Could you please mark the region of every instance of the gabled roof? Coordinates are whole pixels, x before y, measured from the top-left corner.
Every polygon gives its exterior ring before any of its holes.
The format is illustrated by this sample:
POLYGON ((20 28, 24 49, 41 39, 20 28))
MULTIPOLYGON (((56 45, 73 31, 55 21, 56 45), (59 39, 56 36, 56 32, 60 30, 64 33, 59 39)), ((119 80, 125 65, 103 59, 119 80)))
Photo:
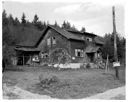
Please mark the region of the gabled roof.
MULTIPOLYGON (((25 39, 25 41, 24 42, 20 42, 20 43, 16 45, 20 47, 25 47, 29 48, 36 47, 40 42, 42 40, 48 29, 53 29, 60 34, 68 39, 73 39, 81 41, 83 41, 85 40, 81 37, 77 35, 75 35, 69 32, 64 29, 57 27, 53 27, 55 26, 48 25, 42 32, 40 31, 35 30, 31 29, 24 29, 24 31, 22 32, 23 31, 19 32, 24 34, 21 35, 26 36, 25 39)), ((17 49, 19 49, 18 47, 17 49)))
MULTIPOLYGON (((23 35, 18 37, 22 38, 20 39, 24 39, 24 41, 22 41, 19 43, 15 45, 20 46, 27 47, 31 47, 35 46, 36 43, 42 35, 42 32, 44 31, 40 31, 36 29, 24 27, 24 29, 20 28, 22 29, 19 29, 17 33, 20 33, 20 35, 23 35)), ((17 34, 17 35, 18 35, 18 34, 17 34)))
POLYGON ((85 35, 96 36, 95 34, 87 32, 76 31, 68 29, 66 29, 68 32, 79 35, 85 35))
POLYGON ((103 45, 104 43, 104 39, 102 37, 98 36, 97 35, 94 39, 94 40, 96 44, 100 44, 103 45))
POLYGON ((60 34, 68 39, 71 39, 83 41, 85 40, 81 37, 77 35, 75 35, 71 33, 64 29, 58 27, 48 26, 53 29, 57 32, 60 33, 60 34))
POLYGON ((41 41, 45 35, 48 29, 53 29, 54 30, 63 36, 68 39, 72 39, 82 41, 84 41, 83 37, 76 35, 73 34, 69 32, 64 29, 57 27, 53 27, 55 26, 48 25, 46 29, 44 29, 44 30, 41 37, 40 37, 38 41, 35 45, 38 45, 41 41))
MULTIPOLYGON (((37 31, 33 30, 31 31, 30 29, 25 29, 25 30, 23 33, 23 37, 24 35, 25 34, 28 34, 28 35, 27 37, 29 38, 24 38, 28 40, 25 40, 25 41, 18 44, 16 44, 20 47, 29 48, 31 49, 28 50, 33 50, 30 48, 35 48, 37 47, 44 37, 46 33, 49 29, 53 29, 54 30, 66 38, 70 40, 71 39, 80 41, 84 41, 84 39, 83 35, 86 34, 91 34, 91 33, 84 32, 82 33, 78 31, 73 32, 75 31, 70 31, 57 27, 53 27, 55 26, 48 25, 44 30, 40 32, 41 31, 37 31), (79 34, 74 34, 74 33, 78 33, 79 34), (27 30, 29 31, 25 31, 27 30), (26 33, 25 32, 26 32, 28 32, 26 33), (28 33, 29 33, 31 34, 29 34, 28 33)), ((103 44, 103 43, 101 40, 100 42, 101 38, 100 39, 96 38, 95 38, 95 42, 98 43, 103 44)), ((40 50, 38 49, 34 49, 34 51, 36 50, 40 50)), ((93 34, 92 35, 96 36, 97 35, 93 34)), ((27 49, 23 49, 21 50, 25 50, 27 49)), ((18 47, 17 49, 19 49, 18 47)))

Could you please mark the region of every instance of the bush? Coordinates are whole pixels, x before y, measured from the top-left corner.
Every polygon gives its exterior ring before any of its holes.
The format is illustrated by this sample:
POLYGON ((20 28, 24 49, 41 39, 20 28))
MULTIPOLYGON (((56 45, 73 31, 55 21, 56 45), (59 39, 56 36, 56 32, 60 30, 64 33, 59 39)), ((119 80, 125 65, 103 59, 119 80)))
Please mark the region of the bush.
POLYGON ((60 79, 55 75, 45 75, 41 74, 39 77, 39 80, 42 88, 48 88, 53 85, 58 84, 60 83, 60 79))
POLYGON ((90 65, 89 62, 86 66, 87 69, 90 69, 90 65))
POLYGON ((50 63, 63 63, 61 64, 69 63, 71 59, 70 60, 70 55, 68 53, 66 49, 58 48, 55 49, 50 52, 50 57, 49 55, 50 59, 50 63))
POLYGON ((85 69, 90 66, 86 66, 88 65, 88 63, 84 63, 80 65, 80 69, 85 69))

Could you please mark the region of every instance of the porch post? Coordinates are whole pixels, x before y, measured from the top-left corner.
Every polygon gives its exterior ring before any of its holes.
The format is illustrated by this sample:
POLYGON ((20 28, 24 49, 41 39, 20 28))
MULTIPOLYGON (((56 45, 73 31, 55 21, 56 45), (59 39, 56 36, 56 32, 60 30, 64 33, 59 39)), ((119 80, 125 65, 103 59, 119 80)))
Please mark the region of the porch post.
POLYGON ((23 66, 24 64, 24 54, 23 56, 23 66))
POLYGON ((32 64, 32 58, 30 54, 30 64, 32 64))

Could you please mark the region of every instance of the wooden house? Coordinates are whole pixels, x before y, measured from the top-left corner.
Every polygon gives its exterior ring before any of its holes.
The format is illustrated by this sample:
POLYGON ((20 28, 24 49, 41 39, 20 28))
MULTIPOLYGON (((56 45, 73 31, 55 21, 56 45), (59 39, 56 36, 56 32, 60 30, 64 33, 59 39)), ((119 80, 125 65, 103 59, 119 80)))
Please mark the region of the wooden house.
POLYGON ((17 53, 18 63, 16 64, 31 64, 34 62, 35 64, 35 62, 40 64, 41 63, 41 59, 45 59, 46 60, 49 56, 50 52, 51 52, 56 49, 62 49, 66 51, 70 56, 70 62, 77 63, 79 63, 83 61, 86 54, 87 59, 92 62, 93 62, 95 58, 101 55, 100 50, 100 48, 104 43, 102 38, 94 34, 86 32, 83 32, 75 31, 67 29, 63 29, 61 28, 48 25, 44 31, 37 37, 33 40, 30 39, 29 41, 23 42, 17 45, 15 49, 17 53))

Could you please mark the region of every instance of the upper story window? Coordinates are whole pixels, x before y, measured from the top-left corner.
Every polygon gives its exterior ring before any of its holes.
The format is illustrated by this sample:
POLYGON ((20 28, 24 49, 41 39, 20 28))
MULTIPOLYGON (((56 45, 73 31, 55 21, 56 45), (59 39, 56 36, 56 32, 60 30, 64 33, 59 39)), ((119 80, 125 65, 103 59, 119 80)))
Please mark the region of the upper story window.
POLYGON ((51 37, 47 39, 47 45, 50 46, 51 44, 54 45, 56 44, 56 38, 55 37, 51 37))
POLYGON ((47 44, 48 46, 51 45, 51 38, 48 38, 47 40, 47 44))
POLYGON ((75 49, 75 56, 80 57, 84 57, 84 53, 82 49, 75 49))
POLYGON ((86 40, 90 42, 92 42, 92 38, 88 37, 86 37, 86 40))
POLYGON ((56 44, 56 40, 55 37, 52 37, 52 44, 56 44))

